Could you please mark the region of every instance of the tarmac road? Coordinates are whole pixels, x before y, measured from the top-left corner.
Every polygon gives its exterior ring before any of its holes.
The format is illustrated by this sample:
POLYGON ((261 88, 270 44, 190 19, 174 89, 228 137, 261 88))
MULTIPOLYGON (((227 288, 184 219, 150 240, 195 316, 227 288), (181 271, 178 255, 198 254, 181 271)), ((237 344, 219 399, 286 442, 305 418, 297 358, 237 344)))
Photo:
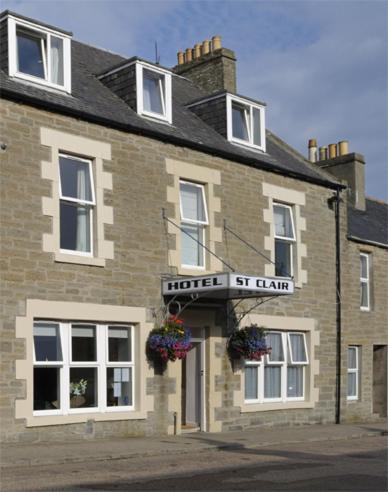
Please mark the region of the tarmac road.
POLYGON ((268 446, 254 449, 242 446, 238 449, 204 450, 192 453, 172 454, 165 453, 155 456, 74 463, 9 467, 3 469, 1 477, 2 492, 17 491, 150 491, 241 491, 325 491, 384 492, 388 490, 387 467, 388 437, 378 436, 332 441, 309 442, 268 446))

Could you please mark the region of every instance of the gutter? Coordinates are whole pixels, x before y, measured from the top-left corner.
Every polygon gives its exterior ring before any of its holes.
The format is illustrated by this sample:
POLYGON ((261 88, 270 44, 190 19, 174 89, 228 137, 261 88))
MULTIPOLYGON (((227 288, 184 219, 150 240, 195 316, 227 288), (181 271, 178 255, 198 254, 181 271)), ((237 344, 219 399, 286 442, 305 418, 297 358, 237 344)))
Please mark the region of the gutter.
POLYGON ((347 239, 355 242, 367 244, 379 247, 386 249, 388 249, 388 244, 378 242, 366 239, 361 238, 356 236, 351 235, 347 235, 347 239))
POLYGON ((160 141, 202 152, 207 154, 241 163, 255 168, 278 174, 325 187, 334 190, 347 188, 346 186, 323 179, 311 177, 305 175, 294 171, 273 167, 274 165, 261 161, 235 154, 231 152, 213 148, 206 145, 184 139, 176 136, 163 134, 149 128, 140 128, 128 123, 122 123, 106 118, 88 113, 80 110, 67 108, 59 104, 44 101, 28 95, 17 93, 11 90, 2 88, 1 91, 2 96, 16 102, 23 102, 35 107, 84 120, 90 122, 106 126, 123 131, 139 135, 156 139, 160 141))

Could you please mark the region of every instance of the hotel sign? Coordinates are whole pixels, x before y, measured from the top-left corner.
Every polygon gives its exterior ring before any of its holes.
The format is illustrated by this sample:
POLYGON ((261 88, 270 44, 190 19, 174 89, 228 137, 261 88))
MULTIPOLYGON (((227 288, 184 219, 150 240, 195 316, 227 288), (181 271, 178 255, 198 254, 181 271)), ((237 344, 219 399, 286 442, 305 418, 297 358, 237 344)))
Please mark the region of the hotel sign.
POLYGON ((294 284, 293 280, 279 278, 251 276, 238 273, 232 273, 228 272, 219 274, 191 277, 177 277, 167 280, 162 280, 162 294, 165 296, 184 296, 198 293, 203 297, 223 299, 233 299, 249 297, 259 297, 294 294, 294 284))

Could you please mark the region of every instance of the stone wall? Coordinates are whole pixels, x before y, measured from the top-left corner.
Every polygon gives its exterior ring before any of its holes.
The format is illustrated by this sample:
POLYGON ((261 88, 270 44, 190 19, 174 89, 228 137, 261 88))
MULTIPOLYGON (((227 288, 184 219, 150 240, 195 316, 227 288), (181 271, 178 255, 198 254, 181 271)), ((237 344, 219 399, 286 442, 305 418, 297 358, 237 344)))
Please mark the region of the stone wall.
MULTIPOLYGON (((215 354, 208 354, 210 362, 213 357, 221 361, 222 372, 208 385, 221 395, 214 414, 224 429, 248 428, 252 426, 333 422, 335 406, 335 352, 336 326, 334 214, 326 202, 333 192, 322 187, 259 170, 236 163, 151 139, 129 134, 7 101, 2 101, 0 117, 2 136, 8 147, 1 155, 1 272, 3 309, 1 378, 2 394, 0 409, 2 440, 38 440, 157 434, 165 433, 172 425, 173 415, 168 406, 169 397, 178 391, 175 379, 166 374, 147 379, 147 393, 154 396, 154 412, 149 412, 147 420, 96 422, 34 428, 26 428, 24 419, 15 419, 15 399, 25 399, 25 382, 15 379, 15 360, 25 359, 25 342, 15 338, 15 318, 25 315, 26 300, 31 299, 145 307, 150 314, 161 307, 160 279, 162 274, 173 273, 168 262, 172 238, 161 216, 165 206, 169 217, 174 215, 173 207, 167 202, 167 186, 173 186, 172 177, 166 173, 166 158, 221 171, 221 185, 214 185, 214 195, 221 200, 221 212, 215 213, 215 226, 222 228, 223 220, 246 240, 264 251, 264 237, 269 235, 269 224, 263 220, 263 210, 268 207, 268 198, 262 195, 263 182, 305 193, 306 203, 300 210, 307 224, 301 239, 307 250, 302 266, 308 273, 308 281, 290 297, 272 300, 257 308, 256 312, 269 315, 314 318, 321 342, 315 349, 320 368, 313 384, 319 389, 319 399, 314 408, 242 414, 233 402, 233 392, 241 386, 240 377, 234 373, 225 351, 225 337, 213 345, 215 354), (50 161, 50 150, 40 144, 40 127, 47 127, 111 144, 111 161, 104 161, 104 170, 113 176, 113 190, 105 190, 105 205, 113 207, 113 225, 105 224, 105 239, 114 243, 114 259, 107 259, 105 267, 99 267, 55 262, 53 254, 42 251, 42 235, 51 232, 51 218, 42 214, 42 197, 51 195, 51 183, 41 177, 41 161, 50 161)), ((216 246, 216 252, 241 272, 263 275, 266 261, 228 234, 216 246)), ((350 307, 346 312, 345 332, 351 330, 355 315, 350 307)), ((376 323, 384 323, 384 309, 380 304, 376 314, 376 323)), ((358 336, 352 343, 370 343, 370 337, 363 337, 361 327, 358 336)), ((346 235, 344 214, 342 220, 342 236, 346 235)), ((223 335, 231 328, 224 322, 223 335)), ((365 361, 365 370, 370 372, 370 366, 365 361)), ((363 414, 367 416, 366 399, 363 414)), ((345 267, 345 275, 352 273, 345 267)), ((367 361, 369 348, 364 353, 367 361)), ((355 284, 353 296, 357 297, 355 284)))

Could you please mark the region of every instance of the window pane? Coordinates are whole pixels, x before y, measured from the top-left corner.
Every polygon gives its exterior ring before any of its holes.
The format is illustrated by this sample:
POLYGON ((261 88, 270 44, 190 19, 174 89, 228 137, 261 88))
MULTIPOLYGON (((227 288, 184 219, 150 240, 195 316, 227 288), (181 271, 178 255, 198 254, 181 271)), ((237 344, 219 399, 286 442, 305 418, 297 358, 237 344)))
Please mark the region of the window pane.
POLYGON ((363 307, 367 308, 369 307, 368 298, 368 283, 364 282, 361 282, 360 285, 361 293, 360 306, 363 307))
POLYGON ((306 351, 305 353, 304 334, 289 334, 291 358, 293 362, 307 362, 306 351))
POLYGON ((33 331, 34 335, 34 344, 36 361, 62 361, 61 343, 59 331, 59 327, 57 324, 35 323, 33 331))
POLYGON ((51 410, 60 409, 60 369, 55 367, 34 367, 34 397, 33 410, 51 410))
POLYGON ((264 398, 280 398, 281 394, 281 368, 272 366, 265 366, 264 371, 264 398))
POLYGON ((355 372, 351 372, 353 373, 348 373, 348 379, 347 396, 357 396, 357 373, 355 372))
POLYGON ((296 367, 288 367, 287 374, 287 397, 303 397, 303 366, 296 367))
POLYGON ((60 248, 68 250, 86 252, 91 252, 90 229, 91 219, 90 221, 91 213, 90 207, 78 205, 74 203, 60 201, 60 248))
POLYGON ((367 257, 364 255, 360 255, 360 276, 363 278, 368 278, 368 266, 367 257))
POLYGON ((252 399, 258 399, 258 367, 254 366, 245 366, 245 400, 252 399))
POLYGON ((203 222, 206 222, 206 215, 205 206, 204 202, 203 197, 202 187, 197 186, 186 183, 180 183, 180 196, 182 211, 182 219, 187 220, 191 220, 203 222))
POLYGON ((123 362, 131 362, 131 329, 126 327, 108 327, 108 341, 109 361, 112 362, 120 361, 123 362))
POLYGON ((274 209, 275 233, 275 235, 285 238, 291 239, 295 239, 292 222, 291 215, 291 210, 287 207, 285 207, 274 205, 273 209, 274 209))
POLYGON ((17 44, 18 66, 18 71, 27 74, 45 79, 43 56, 45 56, 42 52, 42 38, 27 33, 22 31, 17 31, 17 44))
POLYGON ((160 114, 164 114, 163 108, 161 88, 160 85, 162 85, 162 89, 164 93, 164 76, 152 72, 145 69, 143 69, 143 104, 144 110, 160 114))
POLYGON ((96 329, 94 326, 86 325, 72 325, 72 361, 81 361, 85 362, 92 361, 96 361, 96 329))
POLYGON ((357 349, 354 347, 349 347, 348 350, 348 369, 356 369, 357 367, 357 349))
POLYGON ((248 131, 246 117, 246 110, 244 107, 236 105, 237 104, 232 103, 232 127, 233 137, 236 138, 247 141, 249 141, 248 131))
POLYGON ((116 367, 114 368, 107 368, 107 406, 128 406, 132 405, 132 368, 120 368, 116 367))
POLYGON ((69 157, 60 156, 59 159, 61 188, 62 196, 80 200, 89 201, 89 202, 93 201, 92 194, 91 180, 89 163, 69 157))
POLYGON ((267 344, 270 348, 271 346, 271 351, 269 355, 269 360, 272 361, 284 361, 284 355, 283 350, 282 337, 280 333, 270 333, 266 336, 267 344))
POLYGON ((74 408, 97 407, 97 368, 70 368, 70 408, 74 408))
POLYGON ((261 146, 261 133, 260 114, 260 110, 253 108, 253 143, 256 145, 261 146))
MULTIPOLYGON (((203 253, 203 247, 182 231, 181 238, 181 260, 183 265, 196 266, 204 266, 203 253)), ((182 225, 183 231, 186 231, 194 238, 203 242, 203 229, 201 226, 191 225, 182 225)))
POLYGON ((291 253, 292 245, 289 243, 275 238, 275 275, 283 277, 291 277, 291 253))
POLYGON ((63 40, 54 36, 51 36, 51 82, 60 85, 64 84, 64 71, 63 48, 63 40))

